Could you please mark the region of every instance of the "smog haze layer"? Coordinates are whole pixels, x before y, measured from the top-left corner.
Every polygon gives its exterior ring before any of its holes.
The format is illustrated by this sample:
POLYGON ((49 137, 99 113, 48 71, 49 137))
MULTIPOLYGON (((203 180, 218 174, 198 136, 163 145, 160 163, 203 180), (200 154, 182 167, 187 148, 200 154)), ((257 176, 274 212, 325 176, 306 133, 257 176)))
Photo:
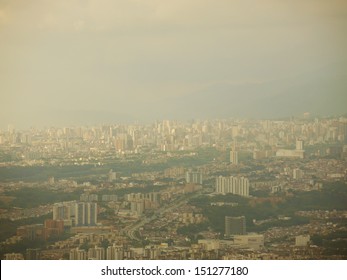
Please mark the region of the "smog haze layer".
POLYGON ((182 0, 172 1, 99 0, 81 1, 70 0, 54 1, 12 1, 0 0, 0 128, 5 128, 9 123, 19 128, 25 128, 30 126, 75 125, 132 121, 150 121, 158 119, 219 118, 279 118, 309 112, 313 115, 346 114, 347 94, 347 51, 347 5, 345 1, 333 0, 273 1, 182 0))

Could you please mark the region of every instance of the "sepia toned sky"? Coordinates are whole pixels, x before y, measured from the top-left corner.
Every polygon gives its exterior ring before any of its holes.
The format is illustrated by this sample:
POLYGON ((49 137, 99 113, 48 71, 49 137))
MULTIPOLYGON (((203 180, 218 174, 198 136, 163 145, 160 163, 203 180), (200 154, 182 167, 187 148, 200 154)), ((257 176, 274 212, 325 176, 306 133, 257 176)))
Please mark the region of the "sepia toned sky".
POLYGON ((120 122, 138 120, 235 117, 257 117, 262 118, 285 117, 306 112, 325 115, 346 113, 347 92, 347 3, 343 0, 186 0, 165 1, 167 0, 0 0, 0 130, 12 123, 15 127, 28 127, 32 125, 71 125, 120 122))

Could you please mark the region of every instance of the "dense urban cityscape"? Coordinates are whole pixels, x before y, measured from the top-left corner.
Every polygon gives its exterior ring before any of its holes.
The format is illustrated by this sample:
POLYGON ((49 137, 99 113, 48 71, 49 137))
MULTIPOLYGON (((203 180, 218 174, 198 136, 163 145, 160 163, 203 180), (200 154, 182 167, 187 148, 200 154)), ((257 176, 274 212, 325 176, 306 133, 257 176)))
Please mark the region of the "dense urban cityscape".
POLYGON ((1 259, 133 260, 242 259, 347 259, 347 116, 314 117, 306 113, 299 117, 267 120, 245 119, 227 119, 182 121, 164 120, 149 124, 108 124, 97 126, 53 127, 18 130, 12 125, 0 132, 0 245, 1 259))

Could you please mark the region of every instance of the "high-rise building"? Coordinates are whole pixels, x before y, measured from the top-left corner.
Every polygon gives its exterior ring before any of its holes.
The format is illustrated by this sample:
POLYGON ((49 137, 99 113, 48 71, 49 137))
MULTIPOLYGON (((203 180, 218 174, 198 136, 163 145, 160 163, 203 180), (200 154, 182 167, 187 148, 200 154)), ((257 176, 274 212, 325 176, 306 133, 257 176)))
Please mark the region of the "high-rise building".
POLYGON ((89 248, 88 253, 88 259, 91 260, 104 260, 105 258, 105 249, 102 247, 95 246, 94 248, 89 248))
POLYGON ((200 184, 201 186, 202 182, 202 172, 198 171, 194 172, 190 170, 186 172, 186 183, 188 183, 200 184))
POLYGON ((288 149, 278 149, 276 152, 276 157, 286 157, 299 158, 303 158, 305 157, 304 144, 303 140, 299 139, 297 139, 296 142, 296 147, 294 150, 288 149))
POLYGON ((70 258, 68 259, 73 260, 86 260, 87 258, 87 253, 86 251, 81 249, 76 248, 71 250, 70 251, 70 258))
POLYGON ((75 208, 75 226, 80 226, 85 225, 85 203, 81 202, 80 203, 76 203, 75 208))
POLYGON ((145 209, 145 201, 143 200, 139 200, 141 201, 135 201, 131 202, 131 209, 132 211, 137 213, 137 215, 142 215, 145 209))
POLYGON ((65 202, 55 203, 53 206, 53 220, 63 220, 64 222, 64 226, 71 226, 72 224, 72 218, 75 214, 75 207, 76 201, 63 201, 65 202))
POLYGON ((228 237, 232 236, 233 235, 245 235, 246 233, 246 221, 245 216, 235 217, 226 216, 225 219, 225 236, 228 237))
POLYGON ((71 211, 70 210, 70 205, 62 203, 57 203, 53 205, 53 220, 70 220, 71 211))
POLYGON ((298 168, 294 168, 296 169, 293 169, 293 179, 302 179, 304 174, 304 172, 298 168))
POLYGON ((109 260, 123 260, 124 250, 122 246, 118 246, 114 245, 113 246, 109 246, 106 250, 106 259, 109 260))
POLYGON ((51 186, 52 185, 55 183, 55 178, 52 176, 48 178, 48 182, 51 186))
POLYGON ((40 260, 41 256, 41 249, 37 248, 33 249, 31 248, 27 248, 29 249, 26 249, 25 259, 28 260, 40 260))
POLYGON ((142 193, 132 193, 125 195, 125 199, 128 201, 132 201, 147 200, 153 202, 159 202, 160 200, 160 194, 157 192, 152 192, 144 194, 142 193))
POLYGON ((296 142, 296 150, 300 150, 300 151, 304 150, 304 145, 303 140, 299 139, 297 139, 296 142))
POLYGON ((160 198, 160 196, 158 192, 152 192, 145 194, 145 199, 153 202, 159 202, 160 198))
POLYGON ((116 179, 116 172, 115 172, 111 169, 108 173, 108 182, 114 182, 116 179))
POLYGON ((230 161, 233 165, 237 165, 238 163, 238 152, 236 148, 236 143, 234 142, 232 149, 230 152, 230 161))
POLYGON ((215 188, 216 186, 216 192, 219 193, 225 194, 230 193, 242 196, 249 196, 249 182, 248 178, 244 177, 233 177, 235 176, 226 177, 220 176, 216 178, 215 188))
POLYGON ((53 220, 47 219, 49 220, 45 220, 44 225, 44 238, 47 239, 54 236, 58 236, 64 233, 64 221, 62 220, 53 220))
POLYGON ((31 241, 32 241, 45 238, 44 237, 44 228, 43 224, 34 224, 30 225, 27 225, 21 226, 17 228, 17 236, 19 236, 23 238, 23 239, 27 239, 31 241))
POLYGON ((310 235, 298 235, 300 236, 296 236, 295 241, 295 246, 306 246, 310 244, 310 235))
POLYGON ((81 194, 80 197, 80 201, 87 202, 88 202, 98 201, 98 196, 97 194, 93 194, 83 193, 85 194, 81 194))
POLYGON ((118 201, 118 196, 114 194, 104 194, 106 195, 102 195, 101 199, 103 202, 108 201, 118 201))
POLYGON ((23 254, 21 253, 6 253, 8 254, 4 254, 4 260, 24 260, 23 254))
POLYGON ((80 202, 75 204, 75 226, 93 226, 97 224, 97 203, 93 203, 89 202, 88 203, 84 202, 80 202))

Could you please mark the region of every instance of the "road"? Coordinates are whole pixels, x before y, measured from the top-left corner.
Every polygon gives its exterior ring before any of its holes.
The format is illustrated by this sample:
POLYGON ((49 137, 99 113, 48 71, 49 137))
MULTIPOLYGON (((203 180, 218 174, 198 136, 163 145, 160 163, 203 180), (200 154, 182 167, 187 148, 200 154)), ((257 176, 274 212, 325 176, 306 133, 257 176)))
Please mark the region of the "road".
POLYGON ((138 221, 131 225, 126 228, 125 227, 125 232, 128 237, 132 240, 140 241, 142 239, 139 239, 136 235, 137 230, 142 227, 146 224, 150 223, 156 219, 163 214, 170 211, 170 212, 180 207, 185 204, 192 198, 194 198, 199 196, 203 193, 200 191, 199 192, 182 197, 172 202, 168 205, 162 207, 156 210, 153 215, 149 218, 145 216, 142 220, 138 221))

